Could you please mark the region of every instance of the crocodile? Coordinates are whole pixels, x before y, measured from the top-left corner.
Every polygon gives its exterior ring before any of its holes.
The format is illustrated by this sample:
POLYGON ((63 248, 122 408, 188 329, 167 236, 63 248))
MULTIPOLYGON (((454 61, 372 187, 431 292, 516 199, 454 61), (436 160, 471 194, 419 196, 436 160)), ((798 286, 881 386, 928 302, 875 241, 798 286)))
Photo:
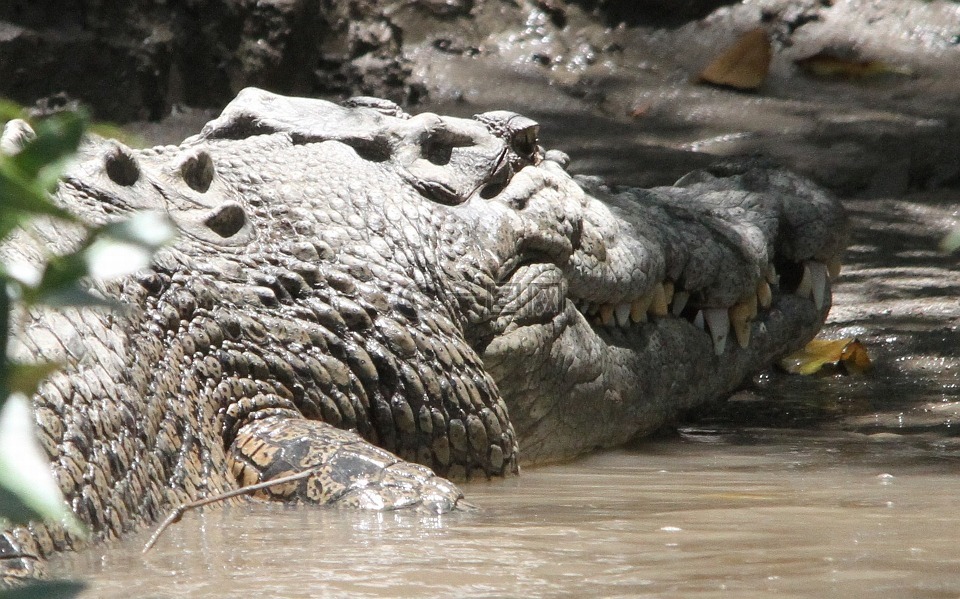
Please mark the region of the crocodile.
MULTIPOLYGON (((675 186, 646 189, 609 186, 594 178, 570 175, 568 155, 540 147, 538 123, 511 111, 486 112, 471 119, 408 113, 389 101, 358 97, 339 104, 248 88, 197 134, 176 145, 134 151, 116 140, 88 140, 53 194, 56 201, 90 226, 112 222, 144 209, 166 213, 179 229, 179 239, 156 254, 149 268, 115 280, 90 280, 90 292, 122 303, 124 310, 22 308, 14 326, 13 356, 62 362, 33 398, 39 439, 64 498, 97 540, 111 540, 159 519, 177 504, 309 470, 310 476, 257 491, 263 499, 376 509, 412 508, 441 513, 464 507, 463 492, 452 482, 516 474, 523 466, 566 460, 649 433, 689 409, 720 398, 750 376, 811 339, 826 318, 847 224, 840 204, 814 184, 783 169, 754 162, 727 162, 684 176, 675 186)), ((5 531, 0 539, 0 572, 6 582, 42 574, 46 556, 88 543, 58 526, 38 523, 5 531)), ((50 247, 63 251, 79 241, 81 233, 55 222, 39 222, 30 234, 17 234, 0 249, 0 260, 39 263, 50 247)), ((25 130, 21 122, 3 142, 14 151, 25 130)))

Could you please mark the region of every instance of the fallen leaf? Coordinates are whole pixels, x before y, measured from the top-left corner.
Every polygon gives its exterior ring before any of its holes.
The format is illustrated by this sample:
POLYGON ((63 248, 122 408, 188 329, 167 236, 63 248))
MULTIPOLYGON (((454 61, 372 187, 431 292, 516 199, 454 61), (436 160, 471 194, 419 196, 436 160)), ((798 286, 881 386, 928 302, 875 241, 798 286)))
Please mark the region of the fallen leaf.
POLYGON ((862 374, 870 370, 872 366, 871 361, 864 345, 857 339, 844 338, 835 340, 828 340, 814 339, 802 349, 787 356, 779 362, 781 368, 792 374, 811 375, 817 373, 826 365, 830 365, 840 368, 847 374, 862 374))
POLYGON ((911 75, 910 71, 902 67, 897 67, 878 60, 865 60, 837 50, 824 50, 814 55, 794 61, 797 66, 806 73, 820 77, 831 77, 847 79, 861 79, 884 74, 892 74, 911 75))
POLYGON ((770 39, 765 29, 760 27, 743 34, 740 38, 712 61, 697 77, 697 81, 747 91, 756 90, 761 86, 767 76, 772 55, 770 39))
POLYGON ((653 107, 653 101, 649 101, 641 104, 635 105, 628 111, 628 116, 635 119, 642 118, 648 115, 650 111, 653 107))

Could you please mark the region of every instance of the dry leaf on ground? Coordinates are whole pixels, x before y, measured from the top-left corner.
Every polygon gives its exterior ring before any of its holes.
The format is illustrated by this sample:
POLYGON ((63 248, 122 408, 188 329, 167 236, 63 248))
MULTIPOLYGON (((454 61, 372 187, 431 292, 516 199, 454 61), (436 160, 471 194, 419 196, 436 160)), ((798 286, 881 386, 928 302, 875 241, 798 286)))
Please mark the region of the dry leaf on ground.
POLYGON ((821 77, 831 77, 845 79, 861 79, 886 74, 910 75, 910 72, 902 67, 898 67, 878 60, 865 60, 855 56, 849 56, 842 52, 825 50, 814 55, 794 61, 799 68, 808 74, 821 77))
POLYGON ((770 38, 765 29, 761 27, 752 30, 744 34, 734 43, 713 60, 697 77, 697 81, 747 91, 757 90, 763 83, 768 73, 772 54, 770 38))
POLYGON ((834 340, 828 340, 814 339, 802 349, 787 356, 779 361, 780 367, 792 374, 810 375, 819 372, 825 365, 832 365, 841 368, 846 374, 862 374, 870 370, 872 366, 871 361, 865 347, 858 339, 845 338, 834 340))

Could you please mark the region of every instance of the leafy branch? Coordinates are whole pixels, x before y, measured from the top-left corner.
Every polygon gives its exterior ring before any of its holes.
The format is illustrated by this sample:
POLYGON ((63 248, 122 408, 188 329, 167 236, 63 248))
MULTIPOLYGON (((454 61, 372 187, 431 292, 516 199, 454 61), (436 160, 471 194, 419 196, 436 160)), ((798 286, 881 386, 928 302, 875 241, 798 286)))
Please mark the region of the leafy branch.
MULTIPOLYGON (((37 123, 32 127, 22 120, 8 121, 0 146, 0 248, 17 229, 26 229, 37 217, 54 218, 71 227, 81 227, 87 233, 83 242, 72 252, 47 257, 45 263, 32 265, 0 263, 0 519, 4 528, 43 520, 84 535, 84 529, 67 505, 51 473, 49 461, 36 440, 31 398, 45 378, 63 365, 54 363, 17 363, 8 355, 14 306, 116 306, 90 292, 85 281, 90 277, 125 274, 147 266, 154 252, 173 237, 175 229, 166 217, 148 213, 138 214, 127 220, 94 228, 85 225, 50 198, 66 166, 79 147, 89 123, 83 113, 64 112, 37 123)), ((0 597, 73 597, 83 588, 74 582, 45 582, 0 592, 0 597)), ((17 111, 10 104, 0 101, 0 119, 9 120, 17 111)))

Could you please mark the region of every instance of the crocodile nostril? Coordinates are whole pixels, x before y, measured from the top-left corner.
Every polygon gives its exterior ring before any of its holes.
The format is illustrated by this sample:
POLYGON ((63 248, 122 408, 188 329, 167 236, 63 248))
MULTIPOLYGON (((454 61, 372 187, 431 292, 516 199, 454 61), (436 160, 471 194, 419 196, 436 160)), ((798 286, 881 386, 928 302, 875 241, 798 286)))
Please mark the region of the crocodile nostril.
POLYGON ((121 147, 116 147, 104 157, 104 166, 107 176, 115 183, 122 186, 131 186, 135 184, 139 178, 140 174, 140 169, 134 156, 127 150, 121 147))
POLYGON ((513 133, 511 140, 511 144, 514 150, 521 156, 528 159, 532 159, 537 152, 539 125, 533 124, 526 126, 522 129, 513 133))
POLYGON ((506 187, 507 183, 505 182, 494 182, 488 184, 481 189, 480 193, 480 197, 484 199, 491 199, 499 195, 506 187))
POLYGON ((445 143, 441 140, 431 139, 424 143, 422 150, 422 156, 434 165, 443 166, 449 164, 452 157, 453 149, 453 145, 449 143, 445 143))
POLYGON ((189 155, 180 163, 180 174, 187 185, 192 189, 201 193, 205 193, 209 188, 212 182, 215 172, 212 157, 206 152, 200 151, 189 155))
POLYGON ((241 205, 235 202, 225 202, 225 203, 213 209, 203 220, 203 224, 223 238, 231 237, 237 233, 243 228, 247 221, 244 210, 241 205))

